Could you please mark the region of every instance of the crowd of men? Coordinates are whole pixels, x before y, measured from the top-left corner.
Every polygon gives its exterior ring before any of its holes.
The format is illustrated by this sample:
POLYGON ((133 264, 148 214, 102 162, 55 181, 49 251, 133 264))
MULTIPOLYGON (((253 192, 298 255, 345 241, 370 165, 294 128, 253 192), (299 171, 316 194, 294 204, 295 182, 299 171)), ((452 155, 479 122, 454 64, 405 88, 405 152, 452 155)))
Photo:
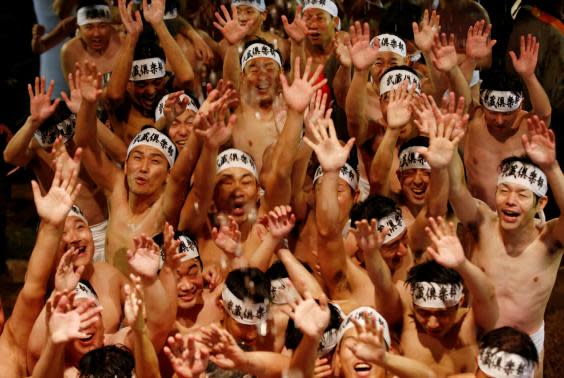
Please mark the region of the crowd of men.
POLYGON ((545 219, 548 188, 557 207, 564 210, 564 176, 556 158, 555 133, 549 128, 552 110, 549 98, 535 74, 541 41, 531 34, 521 36, 518 50, 509 52, 513 76, 491 56, 496 44, 488 14, 477 2, 465 1, 464 34, 451 32, 441 24, 442 4, 404 15, 411 23, 409 36, 392 26, 406 21, 383 18, 379 26, 358 21, 331 0, 306 0, 293 7, 266 7, 264 0, 236 0, 220 6, 206 2, 183 19, 174 1, 78 0, 74 13, 51 32, 35 29, 33 45, 41 53, 72 32, 61 51, 60 62, 69 92, 54 93, 55 82, 39 76, 29 86, 29 115, 3 151, 7 163, 31 168, 36 177, 31 184, 40 221, 23 288, 0 336, 0 377, 393 377, 541 377, 544 354, 544 314, 561 263, 564 238, 564 218, 545 219), (214 11, 213 22, 204 16, 214 11))

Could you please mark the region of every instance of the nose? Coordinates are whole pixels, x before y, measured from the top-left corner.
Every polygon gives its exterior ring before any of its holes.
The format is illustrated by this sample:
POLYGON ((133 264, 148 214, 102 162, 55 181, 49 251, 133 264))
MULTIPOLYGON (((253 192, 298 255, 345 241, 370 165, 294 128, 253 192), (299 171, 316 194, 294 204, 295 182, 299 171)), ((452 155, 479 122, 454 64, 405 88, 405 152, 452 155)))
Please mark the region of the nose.
POLYGON ((496 115, 495 119, 497 124, 499 125, 503 124, 503 116, 500 114, 496 114, 496 115))
POLYGON ((401 241, 399 244, 398 250, 397 250, 396 254, 399 256, 405 256, 407 253, 407 247, 405 242, 401 241))
POLYGON ((194 286, 191 281, 186 278, 188 277, 182 277, 178 282, 178 287, 179 291, 188 291, 192 290, 194 286))
POLYGON ((145 172, 147 172, 148 171, 149 161, 148 159, 143 159, 140 166, 140 171, 145 172))
POLYGON ((427 326, 428 328, 433 330, 438 328, 440 325, 437 318, 434 316, 430 316, 427 321, 427 326))

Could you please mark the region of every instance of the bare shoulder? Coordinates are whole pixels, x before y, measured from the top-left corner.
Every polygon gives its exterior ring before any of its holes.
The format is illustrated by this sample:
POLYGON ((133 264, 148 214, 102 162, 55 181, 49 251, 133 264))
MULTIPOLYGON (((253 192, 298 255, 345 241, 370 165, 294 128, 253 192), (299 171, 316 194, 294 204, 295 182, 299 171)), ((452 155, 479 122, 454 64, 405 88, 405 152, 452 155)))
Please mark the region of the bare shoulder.
POLYGON ((62 48, 61 53, 64 57, 67 54, 75 54, 79 52, 82 48, 81 42, 79 38, 75 36, 63 44, 62 48))

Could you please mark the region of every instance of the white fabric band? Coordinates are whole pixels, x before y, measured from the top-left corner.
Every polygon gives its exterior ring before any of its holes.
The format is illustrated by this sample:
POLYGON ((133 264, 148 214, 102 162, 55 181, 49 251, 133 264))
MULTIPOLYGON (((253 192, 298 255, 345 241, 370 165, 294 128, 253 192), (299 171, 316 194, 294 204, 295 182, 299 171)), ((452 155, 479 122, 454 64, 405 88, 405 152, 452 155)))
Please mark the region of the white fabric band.
POLYGON ((187 254, 179 261, 184 262, 199 257, 199 252, 197 247, 195 243, 188 237, 184 235, 179 235, 178 240, 180 241, 179 252, 187 254))
POLYGON ((318 348, 318 357, 324 356, 331 352, 336 346, 339 340, 339 328, 333 328, 323 333, 318 348))
POLYGON ((235 296, 225 284, 222 293, 222 297, 225 309, 231 318, 241 324, 250 325, 256 325, 266 320, 268 310, 266 305, 262 303, 255 304, 248 300, 243 301, 235 296))
POLYGON ((176 19, 178 15, 178 10, 179 9, 175 8, 171 10, 167 12, 166 11, 163 17, 163 20, 169 20, 176 19))
POLYGON ((222 152, 217 156, 216 163, 216 175, 218 175, 225 170, 231 168, 240 168, 245 169, 251 172, 258 182, 259 178, 255 163, 252 157, 248 154, 240 150, 231 148, 233 149, 228 149, 222 152))
MULTIPOLYGON (((169 94, 168 94, 164 96, 163 96, 161 100, 159 102, 156 109, 155 110, 155 120, 158 121, 164 114, 164 107, 168 98, 169 98, 169 94)), ((199 109, 196 107, 192 100, 189 96, 185 94, 181 94, 179 98, 181 101, 188 98, 188 102, 185 109, 193 111, 195 113, 197 113, 199 109)))
POLYGON ((525 188, 531 191, 540 197, 544 197, 548 190, 547 177, 541 169, 534 165, 518 161, 513 161, 513 162, 506 164, 501 167, 501 171, 498 177, 497 185, 508 183, 511 184, 515 184, 525 188))
POLYGON ((56 124, 53 124, 45 128, 37 129, 34 134, 34 137, 38 143, 42 147, 49 147, 53 145, 58 136, 62 136, 65 143, 73 137, 76 124, 76 115, 72 112, 68 118, 56 124))
POLYGON ((411 291, 413 304, 423 308, 444 309, 458 305, 463 294, 463 286, 460 284, 441 284, 433 282, 417 282, 411 287, 411 291))
POLYGON ((246 65, 252 60, 258 58, 268 58, 273 60, 277 63, 280 68, 282 68, 282 63, 280 55, 278 51, 267 45, 262 43, 257 42, 250 45, 244 50, 241 59, 241 71, 243 71, 246 65))
POLYGON ((472 74, 472 76, 469 83, 469 86, 472 87, 476 85, 481 81, 480 78, 480 71, 478 70, 474 70, 472 74))
POLYGON ((164 61, 160 58, 156 57, 155 58, 151 58, 136 60, 133 61, 132 66, 130 77, 130 81, 139 81, 155 79, 164 77, 166 74, 164 61))
POLYGON ((176 147, 170 138, 163 133, 156 129, 151 127, 143 130, 137 134, 129 144, 127 152, 127 158, 128 158, 133 149, 142 145, 152 147, 158 149, 165 157, 169 164, 170 169, 173 165, 177 155, 177 151, 176 147))
MULTIPOLYGON (((347 163, 339 170, 339 178, 343 179, 353 190, 356 190, 358 186, 358 175, 356 171, 347 163)), ((319 165, 315 172, 313 182, 315 184, 319 178, 323 176, 323 169, 319 165)))
POLYGON ((353 319, 357 321, 360 324, 366 326, 364 315, 367 314, 369 318, 375 318, 377 325, 383 328, 383 336, 386 343, 387 349, 389 349, 391 345, 391 338, 390 333, 387 322, 383 316, 378 312, 374 309, 370 307, 359 307, 348 314, 341 324, 338 334, 338 342, 340 342, 342 338, 346 331, 354 326, 353 319))
POLYGON ((391 34, 380 34, 372 39, 370 42, 370 46, 373 47, 375 46, 375 39, 377 38, 379 42, 379 46, 378 51, 385 52, 391 52, 399 55, 405 58, 407 55, 407 49, 405 43, 402 39, 395 35, 391 34))
POLYGON ((479 351, 478 366, 481 371, 490 377, 501 378, 532 378, 534 375, 534 363, 520 355, 506 352, 498 349, 499 348, 486 348, 479 351))
POLYGON ((403 218, 402 214, 401 209, 398 208, 391 213, 386 216, 379 219, 377 225, 378 231, 382 230, 386 227, 388 228, 388 232, 384 239, 383 244, 389 244, 402 234, 407 227, 403 218))
POLYGON ((270 281, 271 285, 271 293, 272 303, 277 304, 284 304, 288 303, 288 300, 293 300, 294 298, 298 298, 298 294, 291 281, 288 277, 276 279, 270 281))
POLYGON ((418 169, 431 170, 429 163, 425 159, 422 154, 417 151, 419 147, 411 146, 402 150, 399 156, 399 171, 402 172, 411 169, 418 169))
POLYGON ((523 100, 523 94, 511 91, 503 91, 483 89, 480 92, 481 104, 488 110, 495 112, 511 112, 517 110, 521 104, 523 100))
POLYGON ((88 24, 100 22, 111 23, 112 19, 110 8, 106 5, 100 4, 98 5, 85 6, 78 9, 77 14, 77 25, 82 26, 88 24))
POLYGON ((67 217, 72 217, 72 216, 80 218, 83 221, 88 225, 88 222, 80 208, 76 205, 72 205, 67 217))
POLYGON ((414 84, 415 86, 415 92, 419 94, 421 91, 421 85, 420 80, 417 75, 407 70, 401 69, 397 69, 386 72, 382 77, 380 81, 380 96, 395 89, 406 79, 409 83, 408 87, 410 90, 414 84))
POLYGON ((305 0, 302 13, 309 9, 314 8, 323 10, 330 14, 333 18, 338 16, 338 9, 335 3, 331 0, 305 0))
POLYGON ((260 12, 264 12, 266 9, 265 1, 263 0, 232 0, 232 5, 238 6, 243 5, 247 5, 252 7, 256 9, 260 12))
POLYGON ((75 288, 75 294, 76 292, 74 299, 93 299, 96 304, 99 305, 99 300, 97 296, 88 286, 83 283, 79 281, 76 287, 75 288))

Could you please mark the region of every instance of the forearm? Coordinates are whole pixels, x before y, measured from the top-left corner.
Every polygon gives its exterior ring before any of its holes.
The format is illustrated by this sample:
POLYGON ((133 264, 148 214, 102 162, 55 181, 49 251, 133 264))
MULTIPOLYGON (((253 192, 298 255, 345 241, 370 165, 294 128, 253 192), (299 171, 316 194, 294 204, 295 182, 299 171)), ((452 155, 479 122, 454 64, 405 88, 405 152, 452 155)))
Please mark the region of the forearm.
POLYGON ((142 330, 136 330, 132 328, 133 338, 135 367, 136 377, 141 378, 156 378, 161 377, 159 367, 158 359, 152 343, 147 334, 147 330, 144 326, 142 330))
POLYGON ((98 130, 96 114, 96 102, 89 102, 83 100, 81 104, 80 109, 77 114, 77 124, 75 130, 74 140, 77 145, 81 147, 87 147, 95 151, 99 150, 98 139, 98 130))
POLYGON ((400 134, 400 129, 392 128, 388 127, 385 132, 383 139, 378 148, 370 165, 369 178, 371 193, 386 196, 390 195, 390 180, 394 151, 394 149, 400 134))
POLYGON ((76 16, 69 16, 58 23, 55 28, 40 38, 40 43, 37 45, 32 45, 33 52, 36 54, 41 54, 49 50, 57 45, 63 41, 73 33, 76 28, 76 16))
POLYGON ((38 361, 33 370, 32 378, 55 378, 59 377, 62 378, 64 373, 64 355, 65 343, 53 343, 50 337, 44 348, 38 361))
POLYGON ((63 232, 64 224, 51 224, 41 221, 34 248, 29 260, 24 285, 22 292, 28 297, 39 298, 43 299, 47 289, 47 284, 50 278, 54 268, 56 258, 56 254, 61 236, 63 232))
POLYGON ((186 58, 184 54, 168 30, 163 20, 158 23, 153 25, 152 26, 157 35, 166 57, 167 61, 175 75, 178 85, 183 88, 187 86, 190 81, 194 80, 194 73, 191 65, 186 58))
POLYGON ((336 73, 332 83, 336 101, 338 105, 343 109, 346 105, 346 100, 349 89, 351 85, 351 67, 347 67, 340 65, 336 73))
POLYGON ((3 153, 4 160, 8 163, 13 165, 24 166, 29 162, 32 152, 29 148, 30 143, 36 130, 38 129, 40 125, 32 120, 32 116, 28 116, 24 124, 9 141, 3 153))
POLYGON ((430 178, 429 191, 426 197, 427 215, 431 217, 444 216, 447 211, 447 207, 449 191, 449 176, 446 168, 432 168, 430 178))
POLYGON ((280 244, 281 240, 275 237, 270 233, 269 233, 264 236, 262 241, 256 250, 252 252, 248 258, 248 265, 251 267, 255 267, 263 271, 267 270, 269 266, 275 251, 280 244))
POLYGON ((312 337, 304 334, 297 348, 294 352, 291 359, 289 369, 293 372, 300 372, 302 377, 313 377, 319 344, 321 336, 312 337))
POLYGON ((449 81, 452 88, 455 93, 457 99, 460 97, 464 97, 465 102, 464 111, 467 111, 472 101, 471 92, 468 80, 464 75, 461 69, 456 65, 453 69, 448 72, 449 81))
POLYGON ((331 171, 329 172, 324 172, 323 176, 321 180, 319 194, 316 200, 316 218, 318 233, 328 238, 336 237, 336 235, 340 235, 340 226, 338 221, 339 217, 339 207, 330 205, 337 202, 338 171, 331 171))
POLYGON ((444 93, 448 88, 445 76, 439 71, 436 68, 433 64, 430 52, 424 52, 423 53, 429 73, 429 76, 434 90, 433 97, 438 101, 441 99, 444 93))
POLYGON ((387 351, 383 360, 377 364, 384 368, 388 372, 396 376, 406 378, 435 378, 436 376, 433 370, 428 367, 424 364, 418 361, 399 355, 393 354, 387 351))
POLYGON ((521 77, 526 86, 529 96, 531 102, 532 108, 533 113, 535 114, 548 125, 550 124, 551 108, 550 101, 544 89, 538 80, 535 74, 528 77, 521 77))
POLYGON ((564 213, 564 176, 560 166, 556 160, 553 165, 544 171, 547 177, 548 183, 552 191, 553 196, 556 203, 561 212, 564 213))
POLYGON ((105 95, 107 99, 113 102, 121 102, 124 98, 131 71, 134 52, 138 38, 128 33, 122 45, 116 62, 113 67, 111 76, 107 86, 105 95))
POLYGON ((371 251, 364 251, 365 263, 368 274, 375 288, 375 302, 376 308, 387 320, 391 325, 395 324, 401 312, 401 300, 398 292, 392 281, 392 276, 390 270, 383 259, 379 249, 375 249, 371 251))
POLYGON ((306 291, 310 293, 313 298, 319 299, 323 293, 323 290, 318 282, 315 278, 293 254, 287 249, 279 249, 277 253, 278 257, 285 267, 288 273, 288 276, 299 293, 304 296, 306 291))
POLYGON ((223 58, 223 76, 224 80, 232 81, 235 90, 239 91, 239 87, 240 69, 240 63, 239 58, 238 45, 228 45, 225 55, 223 58))
POLYGON ((293 80, 294 74, 294 66, 295 60, 298 56, 300 58, 301 66, 304 67, 307 60, 307 57, 305 49, 305 38, 302 42, 297 42, 291 38, 290 43, 290 63, 291 67, 290 74, 290 82, 294 81, 293 80))
POLYGON ((298 151, 298 154, 294 162, 291 175, 291 195, 290 204, 298 221, 305 221, 308 211, 308 206, 305 192, 303 190, 307 176, 307 168, 313 151, 306 143, 302 143, 298 151))
POLYGON ((477 222, 479 215, 477 205, 475 199, 473 198, 466 185, 464 175, 464 168, 463 163, 458 151, 455 151, 454 155, 449 165, 449 200, 453 208, 456 215, 464 226, 466 225, 477 222))
MULTIPOLYGON (((173 325, 176 317, 176 300, 171 300, 171 293, 175 293, 176 288, 174 284, 174 288, 168 287, 172 281, 167 277, 163 277, 163 272, 161 272, 161 276, 151 281, 142 280, 142 283, 147 317, 146 320, 146 325, 151 342, 156 350, 160 350, 163 346, 167 336, 173 325)), ((165 272, 171 269, 163 269, 165 272)), ((174 274, 171 272, 165 274, 174 274)))
POLYGON ((345 109, 347 118, 348 130, 350 136, 356 138, 356 144, 361 145, 369 138, 368 127, 368 123, 366 117, 367 95, 368 70, 360 71, 355 70, 346 99, 345 109))
POLYGON ((114 162, 121 164, 123 164, 126 158, 127 147, 124 142, 99 120, 97 120, 97 134, 99 142, 114 162))
POLYGON ((283 376, 283 373, 288 370, 290 363, 290 358, 282 355, 278 353, 262 351, 257 351, 253 352, 244 352, 241 360, 237 365, 237 369, 254 376, 265 378, 274 378, 283 376))
POLYGON ((499 313, 495 288, 493 284, 485 273, 479 268, 466 259, 456 270, 462 276, 465 286, 471 295, 472 306, 476 319, 476 323, 485 330, 489 330, 495 326, 499 313))

